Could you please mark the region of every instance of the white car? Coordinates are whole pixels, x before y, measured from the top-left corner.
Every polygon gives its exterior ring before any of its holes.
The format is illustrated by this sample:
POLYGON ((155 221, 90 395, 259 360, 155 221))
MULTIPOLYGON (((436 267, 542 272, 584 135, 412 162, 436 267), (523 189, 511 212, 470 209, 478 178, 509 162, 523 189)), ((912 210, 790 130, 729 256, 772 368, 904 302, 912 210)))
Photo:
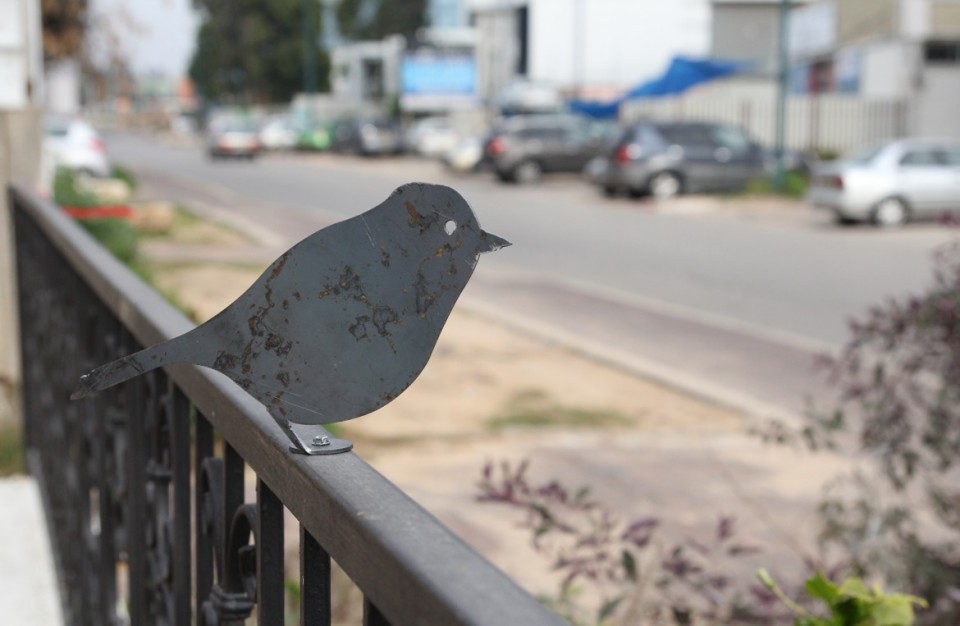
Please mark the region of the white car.
POLYGON ((457 146, 461 139, 460 135, 452 121, 448 117, 439 116, 435 117, 428 117, 415 121, 405 134, 406 150, 431 158, 439 158, 451 151, 457 146))
POLYGON ((899 226, 911 219, 935 217, 950 212, 960 212, 960 141, 912 139, 904 139, 882 143, 854 153, 839 161, 823 163, 815 167, 807 195, 808 201, 818 207, 832 211, 838 223, 870 221, 880 226, 899 226))
POLYGON ((45 140, 44 145, 50 156, 53 167, 63 167, 98 177, 109 177, 112 170, 103 140, 92 125, 82 119, 64 116, 49 115, 44 117, 45 140))
POLYGON ((275 115, 269 117, 259 129, 259 138, 262 148, 266 150, 291 150, 297 147, 300 133, 293 120, 289 115, 275 115))

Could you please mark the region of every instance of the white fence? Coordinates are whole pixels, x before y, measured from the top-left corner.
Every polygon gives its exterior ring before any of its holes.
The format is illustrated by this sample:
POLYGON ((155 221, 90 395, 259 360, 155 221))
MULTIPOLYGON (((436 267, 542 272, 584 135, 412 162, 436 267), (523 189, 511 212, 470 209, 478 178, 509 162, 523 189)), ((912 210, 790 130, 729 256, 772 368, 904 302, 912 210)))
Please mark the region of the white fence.
MULTIPOLYGON (((834 95, 816 96, 790 96, 787 101, 785 139, 787 147, 802 150, 845 151, 879 140, 906 135, 908 108, 906 102, 901 100, 870 101, 852 96, 834 95)), ((620 109, 621 121, 632 122, 646 119, 659 120, 726 122, 740 126, 765 145, 774 145, 776 129, 776 99, 774 95, 756 90, 745 90, 742 94, 731 90, 702 89, 680 96, 626 102, 620 109)))

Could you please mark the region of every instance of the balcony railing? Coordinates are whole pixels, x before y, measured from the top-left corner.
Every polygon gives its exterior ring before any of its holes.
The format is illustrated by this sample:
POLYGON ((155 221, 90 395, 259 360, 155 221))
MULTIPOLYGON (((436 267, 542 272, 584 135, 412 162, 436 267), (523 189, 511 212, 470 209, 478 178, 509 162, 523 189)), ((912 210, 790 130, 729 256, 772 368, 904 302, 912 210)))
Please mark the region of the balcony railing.
POLYGON ((180 365, 156 371, 82 401, 69 401, 80 374, 100 364, 188 331, 193 324, 120 264, 52 204, 14 187, 10 192, 14 218, 23 365, 24 434, 29 468, 42 488, 65 613, 70 624, 239 624, 254 614, 260 624, 284 624, 284 506, 299 522, 301 625, 331 623, 331 559, 337 562, 364 593, 364 624, 532 626, 563 623, 352 452, 316 458, 289 452, 289 441, 263 407, 226 378, 208 369, 180 365), (245 503, 247 476, 256 475, 256 503, 245 503))

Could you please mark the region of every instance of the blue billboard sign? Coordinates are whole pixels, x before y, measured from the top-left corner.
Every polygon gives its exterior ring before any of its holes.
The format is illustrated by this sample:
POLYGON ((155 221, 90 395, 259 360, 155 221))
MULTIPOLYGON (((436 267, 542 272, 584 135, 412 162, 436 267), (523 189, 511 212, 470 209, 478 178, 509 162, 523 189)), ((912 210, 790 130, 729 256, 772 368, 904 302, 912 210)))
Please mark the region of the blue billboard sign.
POLYGON ((473 101, 476 95, 477 71, 476 62, 471 54, 419 54, 405 55, 401 67, 401 93, 405 108, 441 108, 473 101))

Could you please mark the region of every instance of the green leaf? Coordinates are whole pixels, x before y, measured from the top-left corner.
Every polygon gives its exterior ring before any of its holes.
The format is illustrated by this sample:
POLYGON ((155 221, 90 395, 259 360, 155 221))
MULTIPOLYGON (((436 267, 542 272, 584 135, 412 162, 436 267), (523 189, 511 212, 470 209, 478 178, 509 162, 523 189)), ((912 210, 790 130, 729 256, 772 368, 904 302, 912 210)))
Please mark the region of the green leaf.
POLYGON ((860 579, 852 578, 848 578, 840 585, 839 590, 840 595, 868 602, 874 600, 874 596, 866 586, 860 579))
POLYGON ((824 601, 828 606, 832 606, 840 596, 840 592, 838 587, 819 572, 813 577, 806 581, 805 586, 805 590, 810 597, 824 601))
POLYGON ((622 564, 625 572, 629 580, 633 582, 638 581, 636 561, 632 553, 626 550, 623 550, 621 557, 622 564))
POLYGON ((612 616, 612 615, 623 600, 625 596, 621 596, 607 601, 603 604, 598 613, 597 621, 600 623, 612 616))
POLYGON ((923 599, 912 596, 899 594, 880 597, 873 610, 873 615, 876 626, 912 626, 915 619, 913 605, 925 607, 926 603, 923 599))

